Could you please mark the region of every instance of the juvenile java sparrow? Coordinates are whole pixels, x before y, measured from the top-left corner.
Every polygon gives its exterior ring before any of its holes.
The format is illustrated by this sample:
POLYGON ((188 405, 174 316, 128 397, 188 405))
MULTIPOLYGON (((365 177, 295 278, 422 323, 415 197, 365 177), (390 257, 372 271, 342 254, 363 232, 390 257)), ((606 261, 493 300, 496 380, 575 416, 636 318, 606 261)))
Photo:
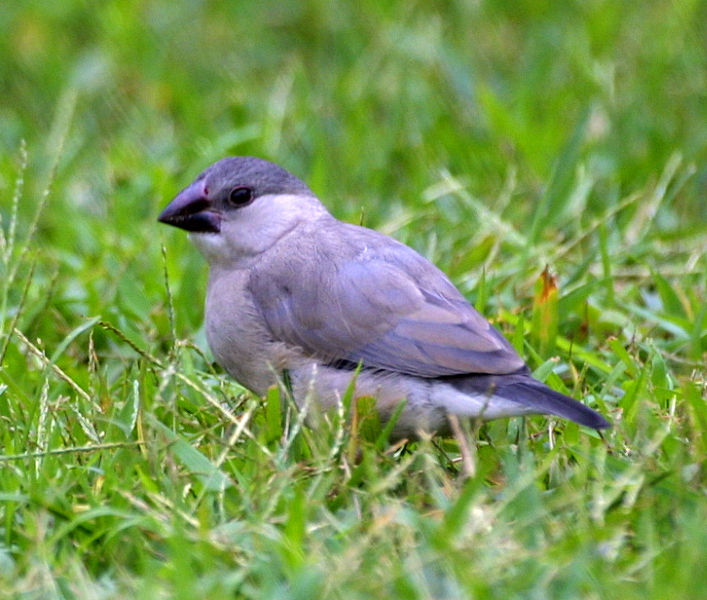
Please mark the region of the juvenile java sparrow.
POLYGON ((392 438, 413 437, 422 430, 444 434, 449 431, 448 415, 486 420, 528 414, 553 414, 599 430, 610 425, 598 412, 534 379, 525 363, 503 336, 480 315, 440 270, 411 248, 383 234, 335 219, 303 181, 273 163, 253 157, 228 157, 208 167, 163 210, 158 221, 184 229, 209 263, 210 273, 206 303, 206 335, 217 361, 239 382, 261 396, 286 372, 296 401, 301 404, 308 395, 322 407, 332 406, 344 395, 360 362, 362 367, 355 381, 355 396, 375 396, 378 414, 384 422, 402 401, 406 401, 392 432, 392 438))

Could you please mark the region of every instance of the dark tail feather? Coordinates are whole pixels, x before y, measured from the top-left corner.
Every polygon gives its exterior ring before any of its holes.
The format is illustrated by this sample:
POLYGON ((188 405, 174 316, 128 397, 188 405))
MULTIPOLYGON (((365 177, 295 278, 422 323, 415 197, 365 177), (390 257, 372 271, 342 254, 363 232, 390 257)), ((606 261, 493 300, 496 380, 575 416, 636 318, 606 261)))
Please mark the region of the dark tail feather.
POLYGON ((582 425, 596 429, 602 429, 610 427, 610 423, 600 414, 574 399, 550 388, 538 381, 529 377, 525 377, 521 380, 513 382, 508 385, 501 385, 496 393, 504 397, 511 399, 536 410, 540 413, 547 413, 568 419, 582 425))
POLYGON ((595 429, 602 429, 610 427, 610 423, 600 414, 574 399, 551 389, 531 376, 526 366, 518 372, 506 375, 470 375, 446 377, 444 379, 462 392, 478 394, 495 395, 518 403, 528 408, 530 412, 541 414, 552 414, 595 429))

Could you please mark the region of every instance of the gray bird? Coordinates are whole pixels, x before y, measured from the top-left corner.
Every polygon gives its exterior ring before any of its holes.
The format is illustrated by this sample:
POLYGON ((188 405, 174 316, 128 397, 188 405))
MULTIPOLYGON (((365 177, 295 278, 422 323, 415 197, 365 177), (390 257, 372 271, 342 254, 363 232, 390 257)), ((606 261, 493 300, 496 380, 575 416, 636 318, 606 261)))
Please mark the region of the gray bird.
POLYGON ((411 248, 381 233, 334 219, 304 182, 275 164, 253 157, 228 157, 208 167, 163 210, 158 221, 184 229, 210 265, 205 317, 208 343, 218 362, 239 382, 260 396, 287 373, 294 397, 300 405, 308 396, 324 408, 334 406, 344 395, 359 365, 363 365, 355 382, 355 396, 375 396, 377 412, 383 422, 394 413, 401 400, 406 402, 391 433, 392 438, 415 437, 420 431, 449 433, 448 415, 486 420, 529 414, 553 414, 599 430, 610 425, 599 413, 537 381, 507 340, 479 314, 441 271, 411 248))

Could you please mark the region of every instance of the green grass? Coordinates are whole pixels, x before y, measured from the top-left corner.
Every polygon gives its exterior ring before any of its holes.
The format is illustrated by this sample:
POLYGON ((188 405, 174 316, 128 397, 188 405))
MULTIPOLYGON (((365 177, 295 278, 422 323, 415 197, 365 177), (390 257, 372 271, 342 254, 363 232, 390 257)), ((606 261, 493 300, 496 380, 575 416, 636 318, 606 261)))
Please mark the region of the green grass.
POLYGON ((617 598, 701 598, 707 556, 705 359, 707 355, 707 63, 704 2, 358 2, 76 2, 4 2, 0 8, 0 219, 0 596, 24 598, 617 598), (503 330, 543 379, 600 409, 615 425, 602 437, 569 423, 541 417, 493 422, 468 431, 470 461, 464 469, 456 441, 420 442, 405 452, 367 441, 336 415, 313 432, 284 397, 254 398, 212 364, 201 327, 206 265, 181 232, 156 224, 159 209, 204 166, 227 154, 255 154, 278 162, 308 181, 337 217, 388 232, 427 255, 503 330))

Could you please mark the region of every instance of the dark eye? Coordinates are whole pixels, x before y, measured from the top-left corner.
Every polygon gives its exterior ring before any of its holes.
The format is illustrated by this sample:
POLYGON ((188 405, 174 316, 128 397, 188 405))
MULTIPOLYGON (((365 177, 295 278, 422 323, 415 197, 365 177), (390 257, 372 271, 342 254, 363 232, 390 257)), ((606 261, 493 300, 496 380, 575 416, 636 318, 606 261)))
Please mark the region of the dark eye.
POLYGON ((229 204, 237 208, 245 206, 253 200, 253 190, 247 187, 241 186, 237 186, 232 189, 229 194, 228 199, 229 204))

